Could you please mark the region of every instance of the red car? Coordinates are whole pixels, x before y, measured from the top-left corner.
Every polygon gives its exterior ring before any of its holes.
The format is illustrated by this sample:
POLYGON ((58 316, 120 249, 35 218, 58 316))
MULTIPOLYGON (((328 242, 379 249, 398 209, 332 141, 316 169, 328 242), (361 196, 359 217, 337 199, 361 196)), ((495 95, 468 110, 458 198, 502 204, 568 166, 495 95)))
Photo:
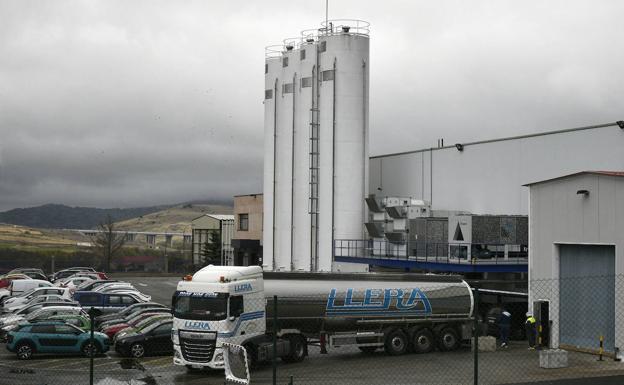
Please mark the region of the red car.
POLYGON ((140 322, 145 319, 146 319, 155 315, 163 315, 163 313, 145 313, 136 316, 124 323, 114 324, 108 327, 103 329, 102 332, 104 333, 112 340, 116 333, 126 328, 130 327, 134 327, 140 322))
POLYGON ((13 280, 24 279, 32 279, 28 276, 23 274, 10 274, 10 275, 4 277, 4 278, 0 279, 0 288, 8 288, 13 280))

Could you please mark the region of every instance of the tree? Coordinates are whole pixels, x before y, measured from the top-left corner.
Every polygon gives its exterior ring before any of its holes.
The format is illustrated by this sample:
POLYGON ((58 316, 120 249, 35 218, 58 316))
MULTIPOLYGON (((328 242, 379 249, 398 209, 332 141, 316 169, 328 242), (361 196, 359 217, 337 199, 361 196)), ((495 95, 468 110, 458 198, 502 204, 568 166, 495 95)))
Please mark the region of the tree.
POLYGON ((201 255, 203 265, 213 264, 217 265, 221 263, 221 240, 220 231, 214 230, 209 232, 209 236, 208 237, 202 246, 201 255))
POLYGON ((108 214, 105 221, 99 224, 97 227, 98 232, 93 236, 90 237, 96 254, 101 257, 105 264, 105 270, 110 272, 112 259, 120 252, 126 241, 127 233, 122 233, 115 229, 115 224, 112 218, 108 214))

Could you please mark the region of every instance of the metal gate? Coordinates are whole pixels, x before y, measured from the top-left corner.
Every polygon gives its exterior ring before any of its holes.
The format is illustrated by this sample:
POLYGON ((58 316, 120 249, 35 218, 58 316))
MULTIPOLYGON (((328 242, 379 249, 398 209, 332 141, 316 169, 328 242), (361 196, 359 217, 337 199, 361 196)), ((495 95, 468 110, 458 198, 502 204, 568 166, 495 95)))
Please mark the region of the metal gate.
POLYGON ((560 284, 559 335, 560 343, 590 349, 598 349, 600 335, 604 336, 606 351, 613 351, 615 334, 615 251, 614 246, 591 245, 560 245, 560 284))

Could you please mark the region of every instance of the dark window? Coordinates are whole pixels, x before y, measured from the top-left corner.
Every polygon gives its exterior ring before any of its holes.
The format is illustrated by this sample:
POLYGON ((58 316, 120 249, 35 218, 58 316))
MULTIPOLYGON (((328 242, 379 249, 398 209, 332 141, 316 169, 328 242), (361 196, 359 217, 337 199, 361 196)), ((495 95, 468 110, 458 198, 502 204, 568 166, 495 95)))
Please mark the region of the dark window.
POLYGON ((110 295, 108 299, 108 303, 114 305, 121 304, 121 297, 117 295, 110 295))
POLYGON ((325 52, 326 50, 326 41, 322 41, 320 44, 319 48, 319 52, 325 52))
POLYGON ((265 74, 269 73, 268 72, 268 64, 265 64, 265 74))
POLYGON ((152 332, 152 334, 157 335, 167 335, 171 334, 172 324, 173 323, 165 323, 155 328, 152 332))
POLYGON ((55 325, 56 333, 61 334, 74 334, 78 331, 76 329, 68 325, 55 325))
POLYGON ((248 231, 249 229, 249 218, 248 214, 240 214, 238 215, 239 219, 239 223, 238 230, 241 231, 248 231))
POLYGON ((300 60, 305 60, 306 56, 306 50, 304 49, 303 48, 300 52, 300 60))
POLYGON ((293 83, 287 83, 282 85, 282 90, 283 94, 292 93, 293 93, 293 83))
POLYGON ((272 99, 273 97, 273 90, 271 89, 267 89, 269 90, 265 90, 265 99, 272 99))
POLYGON ((301 78, 301 86, 302 88, 311 87, 312 85, 312 77, 303 77, 305 78, 301 78))
POLYGON ((282 65, 283 67, 287 67, 288 65, 288 57, 284 57, 282 60, 282 65))
POLYGON ((244 313, 244 305, 243 296, 233 296, 231 297, 230 298, 230 316, 238 317, 239 316, 243 313, 244 313))
POLYGON ((176 292, 173 299, 174 316, 181 319, 194 320, 222 320, 226 318, 227 310, 227 295, 219 293, 215 295, 198 293, 176 292))
POLYGON ((334 70, 324 70, 326 71, 322 71, 322 80, 325 81, 334 80, 334 70))
POLYGON ((55 333, 55 330, 54 325, 36 325, 31 328, 31 332, 34 333, 46 333, 50 334, 55 333))
POLYGON ((79 297, 79 301, 82 305, 89 304, 99 304, 99 299, 100 299, 99 295, 95 294, 85 294, 87 295, 82 295, 79 297))

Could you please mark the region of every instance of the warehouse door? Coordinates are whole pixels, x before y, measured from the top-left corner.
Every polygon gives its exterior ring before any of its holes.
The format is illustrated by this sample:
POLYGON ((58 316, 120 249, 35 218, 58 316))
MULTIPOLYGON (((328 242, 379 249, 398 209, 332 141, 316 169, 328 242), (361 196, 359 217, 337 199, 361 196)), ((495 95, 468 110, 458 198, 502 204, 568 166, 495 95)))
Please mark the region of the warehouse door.
POLYGON ((559 284, 560 294, 559 325, 560 343, 584 348, 597 349, 599 345, 599 337, 604 335, 605 343, 605 350, 613 352, 615 332, 615 257, 614 246, 582 245, 560 245, 560 280, 559 284))

